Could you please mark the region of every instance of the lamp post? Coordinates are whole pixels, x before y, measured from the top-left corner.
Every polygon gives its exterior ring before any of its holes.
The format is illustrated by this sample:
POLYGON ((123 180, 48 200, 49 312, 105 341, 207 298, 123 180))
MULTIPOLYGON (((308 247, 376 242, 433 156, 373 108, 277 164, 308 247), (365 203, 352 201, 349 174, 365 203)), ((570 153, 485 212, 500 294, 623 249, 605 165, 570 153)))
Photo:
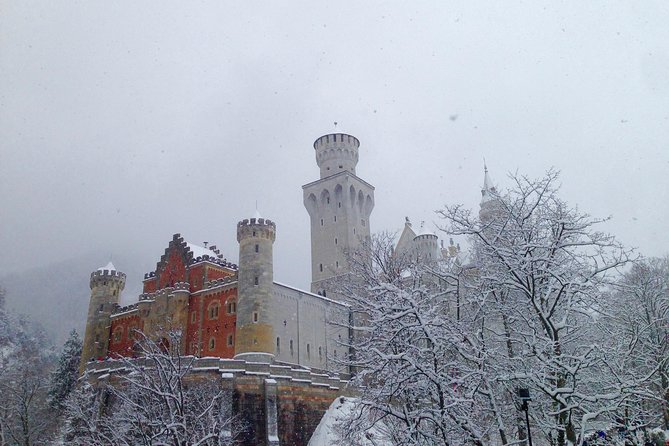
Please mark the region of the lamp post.
POLYGON ((530 426, 529 419, 528 406, 528 402, 531 401, 530 393, 528 388, 517 388, 517 394, 522 403, 522 409, 525 411, 527 428, 527 434, 528 442, 529 446, 533 446, 532 441, 530 426))

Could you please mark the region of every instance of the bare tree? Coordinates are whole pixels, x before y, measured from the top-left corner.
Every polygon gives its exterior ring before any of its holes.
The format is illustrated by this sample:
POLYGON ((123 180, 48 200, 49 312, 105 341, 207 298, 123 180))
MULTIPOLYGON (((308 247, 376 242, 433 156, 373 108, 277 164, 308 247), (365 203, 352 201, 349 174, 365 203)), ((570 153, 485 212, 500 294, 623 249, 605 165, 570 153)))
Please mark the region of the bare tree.
POLYGON ((347 281, 341 282, 339 292, 346 296, 354 314, 352 349, 355 354, 345 360, 357 371, 353 381, 361 390, 358 407, 353 413, 348 440, 352 440, 380 423, 387 434, 397 445, 440 444, 483 444, 488 420, 477 408, 478 388, 485 384, 477 349, 478 341, 471 339, 466 327, 470 319, 457 320, 447 301, 454 290, 448 279, 455 279, 457 274, 450 274, 444 265, 422 263, 421 259, 393 251, 393 239, 387 234, 381 234, 364 243, 362 249, 350 257, 349 263, 353 272, 347 281))
POLYGON ((449 234, 468 238, 471 248, 468 260, 432 262, 417 258, 402 257, 392 251, 393 241, 386 236, 374 238, 349 260, 353 272, 338 291, 347 297, 356 317, 351 325, 353 356, 347 360, 359 372, 353 380, 362 387, 359 414, 353 422, 359 432, 382 420, 397 444, 524 444, 528 435, 517 394, 518 388, 528 388, 533 398, 530 411, 532 433, 537 443, 559 446, 582 443, 595 424, 614 425, 636 400, 648 394, 648 384, 656 373, 652 367, 644 374, 627 373, 624 363, 636 352, 613 345, 603 322, 605 303, 623 268, 633 259, 631 253, 611 236, 596 229, 603 220, 590 217, 567 205, 558 195, 557 172, 550 171, 540 180, 511 175, 513 187, 503 195, 492 191, 478 216, 457 205, 438 212, 445 220, 443 229, 449 234))
POLYGON ((13 445, 29 446, 43 443, 49 436, 54 423, 48 412, 46 401, 48 386, 48 373, 51 366, 48 344, 39 327, 28 320, 16 317, 4 309, 4 291, 0 288, 0 446, 13 445))
POLYGON ((75 445, 96 444, 125 445, 219 446, 234 444, 237 418, 232 415, 231 394, 222 389, 217 376, 198 377, 193 370, 194 357, 179 356, 180 333, 170 332, 167 341, 155 342, 140 334, 139 348, 141 359, 124 359, 126 369, 125 373, 114 376, 109 384, 94 386, 84 384, 75 392, 66 405, 68 420, 65 436, 68 442, 75 445))
POLYGON ((582 441, 591 421, 615 416, 626 399, 630 399, 644 378, 618 380, 609 366, 611 352, 597 343, 593 334, 594 314, 607 287, 614 281, 619 269, 630 261, 630 253, 610 235, 597 231, 596 226, 604 221, 579 212, 558 197, 557 172, 549 171, 545 177, 535 180, 515 175, 510 177, 514 185, 504 196, 493 191, 477 219, 457 205, 440 212, 446 221, 445 230, 451 234, 468 236, 473 247, 473 260, 477 270, 476 287, 482 310, 481 335, 489 348, 495 348, 495 359, 489 362, 492 379, 511 393, 518 387, 529 387, 535 396, 533 420, 543 437, 543 442, 561 446, 582 441))
POLYGON ((602 309, 602 322, 613 348, 617 349, 623 353, 621 367, 618 373, 622 375, 648 376, 649 378, 637 392, 637 399, 632 401, 624 418, 627 423, 642 427, 661 424, 665 430, 669 430, 669 258, 649 258, 635 263, 619 282, 616 290, 612 294, 610 307, 602 309))

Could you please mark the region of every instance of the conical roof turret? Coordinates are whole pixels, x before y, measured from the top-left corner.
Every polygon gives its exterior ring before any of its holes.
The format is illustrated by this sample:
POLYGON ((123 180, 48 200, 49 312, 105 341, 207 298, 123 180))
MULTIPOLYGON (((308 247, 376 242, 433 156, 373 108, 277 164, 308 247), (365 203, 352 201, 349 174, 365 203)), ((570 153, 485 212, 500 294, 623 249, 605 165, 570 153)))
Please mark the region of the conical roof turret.
POLYGON ((492 182, 488 171, 487 166, 484 161, 484 180, 483 187, 481 191, 482 195, 481 204, 485 203, 492 200, 497 192, 495 187, 492 182))

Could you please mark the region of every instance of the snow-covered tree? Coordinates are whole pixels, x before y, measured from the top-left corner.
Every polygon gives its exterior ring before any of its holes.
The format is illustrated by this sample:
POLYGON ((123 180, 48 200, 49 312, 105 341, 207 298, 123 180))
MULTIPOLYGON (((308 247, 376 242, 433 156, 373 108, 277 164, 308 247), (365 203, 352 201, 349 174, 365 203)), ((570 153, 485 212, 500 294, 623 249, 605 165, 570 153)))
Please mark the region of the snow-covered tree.
POLYGON ((580 443, 595 426, 614 424, 640 395, 652 376, 620 372, 632 352, 619 345, 615 348, 602 328, 604 301, 632 254, 611 236, 596 229, 603 220, 585 215, 558 198, 557 173, 552 170, 538 180, 512 175, 513 187, 503 195, 489 189, 480 213, 474 214, 460 206, 451 206, 440 212, 446 233, 467 238, 472 249, 466 260, 431 262, 418 258, 403 257, 392 251, 392 241, 375 238, 351 258, 352 272, 350 280, 343 281, 339 292, 348 298, 354 314, 351 364, 357 372, 355 383, 361 386, 360 413, 352 425, 359 432, 382 420, 397 444, 524 444, 528 433, 517 392, 519 388, 528 388, 532 397, 529 412, 534 443, 561 446, 580 443))
POLYGON ((612 293, 610 305, 603 310, 602 325, 613 347, 622 351, 622 369, 617 373, 638 376, 650 377, 641 388, 637 389, 637 399, 631 401, 627 411, 627 423, 633 423, 643 428, 661 424, 665 430, 669 430, 669 258, 651 258, 637 261, 618 283, 616 292, 612 293))
MULTIPOLYGON (((519 176, 510 176, 514 186, 504 195, 489 190, 478 219, 458 205, 440 212, 446 221, 445 230, 449 233, 468 237, 473 247, 475 297, 480 303, 480 337, 486 344, 485 353, 495 355, 487 363, 489 380, 506 390, 498 395, 501 404, 518 387, 529 388, 534 397, 531 414, 539 441, 560 446, 581 441, 594 420, 615 417, 624 401, 632 396, 644 378, 618 377, 609 365, 611 352, 595 342, 593 313, 599 306, 605 290, 615 279, 618 269, 630 260, 630 253, 611 236, 597 230, 597 225, 603 221, 579 212, 559 198, 557 185, 558 173, 550 170, 545 177, 535 180, 519 176)), ((501 418, 498 424, 510 426, 513 420, 501 418)))
POLYGON ((167 341, 155 342, 138 333, 141 357, 137 359, 124 359, 126 372, 111 377, 112 381, 107 384, 98 383, 95 387, 85 383, 71 395, 66 404, 67 426, 65 437, 68 444, 79 445, 98 444, 121 445, 156 445, 191 446, 198 445, 217 446, 233 444, 238 427, 232 414, 231 395, 221 388, 217 380, 199 379, 192 369, 194 358, 179 356, 180 333, 169 333, 167 341))
POLYGON ((63 409, 65 400, 76 385, 79 375, 78 368, 82 350, 82 342, 76 330, 72 330, 68 339, 65 343, 57 365, 55 370, 51 373, 51 377, 48 395, 49 399, 49 406, 59 412, 63 409))
POLYGON ((0 445, 14 445, 29 446, 35 444, 43 444, 50 436, 54 423, 47 410, 46 398, 48 378, 48 372, 52 365, 52 359, 50 355, 50 346, 47 342, 42 330, 35 324, 24 318, 20 318, 8 312, 4 307, 4 291, 0 291, 0 445))
POLYGON ((351 435, 344 441, 353 441, 359 434, 382 422, 387 435, 398 445, 467 444, 483 445, 490 421, 478 407, 481 395, 478 389, 486 385, 476 338, 471 340, 468 325, 472 319, 470 314, 457 321, 454 294, 457 289, 450 282, 459 276, 443 265, 423 262, 407 253, 393 252, 393 240, 385 233, 363 244, 362 249, 348 259, 353 272, 349 280, 341 283, 338 292, 346 296, 355 315, 351 348, 354 354, 346 359, 356 372, 353 383, 361 389, 359 404, 346 430, 351 435))

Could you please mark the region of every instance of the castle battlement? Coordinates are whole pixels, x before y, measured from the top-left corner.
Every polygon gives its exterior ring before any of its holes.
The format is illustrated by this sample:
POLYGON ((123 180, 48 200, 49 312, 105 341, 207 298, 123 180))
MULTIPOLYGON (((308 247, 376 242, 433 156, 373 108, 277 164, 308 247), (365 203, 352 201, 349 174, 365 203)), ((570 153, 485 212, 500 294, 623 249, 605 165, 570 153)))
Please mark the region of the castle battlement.
POLYGON ((116 305, 112 311, 111 316, 112 317, 118 317, 122 316, 126 314, 132 313, 138 310, 138 305, 139 304, 135 303, 130 305, 124 306, 116 305))
POLYGON ((237 277, 235 276, 230 276, 232 277, 227 277, 208 281, 204 283, 204 287, 205 289, 209 289, 224 285, 233 283, 237 282, 237 277))
POLYGON ((101 268, 91 273, 90 278, 90 288, 92 289, 99 286, 105 286, 109 282, 110 286, 113 283, 121 287, 121 289, 124 288, 126 279, 126 274, 122 272, 118 271, 114 269, 103 269, 101 268))
POLYGON ((357 164, 359 155, 358 150, 360 143, 358 139, 348 134, 337 133, 322 136, 317 139, 313 145, 316 152, 316 160, 321 172, 321 178, 325 178, 342 171, 348 171, 355 174, 355 168, 357 164))
POLYGON ((272 220, 261 218, 251 218, 249 219, 245 219, 237 223, 237 241, 239 242, 250 237, 258 237, 267 239, 274 241, 276 237, 276 225, 272 220))
POLYGON ((416 241, 421 240, 438 240, 438 236, 434 234, 421 234, 414 237, 415 242, 416 241))

